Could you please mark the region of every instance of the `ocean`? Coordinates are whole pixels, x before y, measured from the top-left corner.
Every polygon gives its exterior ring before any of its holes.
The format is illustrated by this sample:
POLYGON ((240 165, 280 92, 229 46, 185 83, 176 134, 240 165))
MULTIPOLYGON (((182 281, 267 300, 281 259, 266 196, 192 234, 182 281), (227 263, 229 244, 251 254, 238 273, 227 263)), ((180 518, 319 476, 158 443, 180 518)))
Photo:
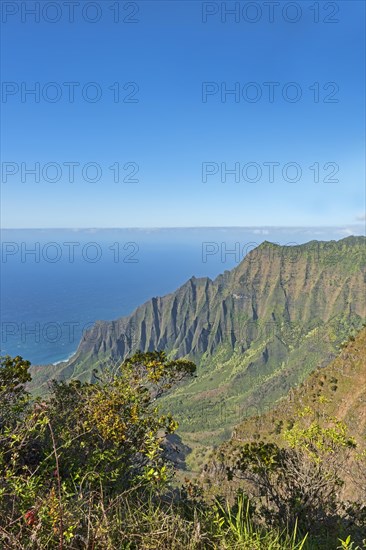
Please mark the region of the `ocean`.
POLYGON ((321 240, 339 239, 352 234, 365 234, 362 226, 333 228, 201 228, 179 229, 4 229, 1 233, 1 355, 19 355, 35 364, 47 364, 65 360, 75 352, 83 332, 97 320, 111 320, 131 313, 136 307, 152 297, 172 292, 192 276, 213 278, 238 264, 249 251, 265 240, 285 244, 300 244, 314 239, 321 240))

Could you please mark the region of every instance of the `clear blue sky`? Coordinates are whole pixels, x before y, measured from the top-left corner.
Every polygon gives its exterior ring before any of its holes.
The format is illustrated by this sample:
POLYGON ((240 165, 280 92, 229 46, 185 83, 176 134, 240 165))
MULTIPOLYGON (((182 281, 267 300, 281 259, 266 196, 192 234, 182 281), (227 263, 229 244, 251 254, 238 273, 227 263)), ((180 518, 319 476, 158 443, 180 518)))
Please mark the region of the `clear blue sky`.
MULTIPOLYGON (((2 105, 2 159, 4 172, 18 168, 18 173, 2 179, 2 227, 163 227, 188 226, 335 225, 359 223, 364 218, 365 204, 364 122, 365 118, 364 1, 319 2, 319 23, 314 22, 313 2, 298 1, 302 14, 297 22, 286 21, 298 15, 291 9, 284 17, 282 1, 271 23, 267 7, 259 1, 258 22, 247 22, 257 16, 241 2, 238 23, 231 14, 222 22, 221 1, 203 5, 198 1, 138 1, 139 12, 133 16, 133 3, 120 2, 120 18, 136 19, 138 23, 113 22, 112 0, 100 1, 101 19, 94 24, 83 20, 78 6, 73 24, 61 0, 61 20, 52 24, 46 20, 58 16, 50 9, 37 24, 31 15, 9 14, 3 26, 2 81, 19 84, 19 93, 9 84, 2 105), (262 177, 256 182, 228 175, 226 183, 220 180, 222 162, 229 168, 254 162, 262 168, 262 177), (47 163, 58 163, 63 170, 59 182, 52 182, 52 169, 37 183, 29 173, 21 182, 22 163, 29 167, 38 162, 42 170, 47 163), (60 101, 54 103, 29 96, 21 103, 21 83, 29 89, 37 82, 48 98, 57 89, 44 86, 53 81, 63 90, 60 101), (232 95, 221 101, 219 91, 202 100, 202 82, 214 82, 213 91, 224 83, 229 90, 238 82, 242 94, 238 103, 232 95), (134 89, 122 90, 126 82, 138 83, 137 103, 114 102, 110 86, 119 81, 123 98, 134 89), (122 177, 133 170, 133 165, 123 170, 125 163, 138 163, 138 182, 114 182, 110 166, 120 162, 122 177), (102 92, 102 99, 94 104, 83 99, 80 90, 88 82, 96 82, 102 92), (102 171, 101 180, 95 183, 83 179, 80 168, 89 162, 98 163, 102 171), (299 182, 282 181, 282 167, 294 161, 303 169, 299 182), (281 96, 287 82, 296 82, 303 95, 299 102, 290 102, 281 96), (66 82, 78 82, 74 103, 69 103, 66 82), (280 163, 273 182, 269 181, 267 162, 280 163), (74 182, 69 182, 67 162, 78 162, 74 182), (202 166, 210 161, 209 171, 219 170, 202 183, 202 166), (322 181, 338 164, 338 183, 322 181), (269 102, 267 82, 278 82, 273 102, 269 102), (263 95, 256 103, 248 101, 258 86, 263 95), (315 88, 309 89, 316 81, 320 87, 319 103, 314 101, 315 88), (314 164, 319 162, 320 182, 314 182, 314 164), (209 11, 219 10, 202 22, 202 9, 209 11), (324 84, 334 82, 339 90, 332 85, 323 91, 324 84), (331 5, 339 6, 339 13, 333 14, 331 5), (327 96, 339 102, 323 102, 327 96), (327 19, 338 19, 337 23, 323 22, 327 19), (256 83, 256 87, 244 88, 250 82, 256 83)), ((255 179, 252 165, 247 179, 255 179)), ((86 16, 95 17, 92 7, 86 16)), ((288 88, 289 97, 297 90, 288 88)), ((295 178, 290 166, 289 178, 295 178)), ((95 176, 91 168, 88 177, 95 176)))

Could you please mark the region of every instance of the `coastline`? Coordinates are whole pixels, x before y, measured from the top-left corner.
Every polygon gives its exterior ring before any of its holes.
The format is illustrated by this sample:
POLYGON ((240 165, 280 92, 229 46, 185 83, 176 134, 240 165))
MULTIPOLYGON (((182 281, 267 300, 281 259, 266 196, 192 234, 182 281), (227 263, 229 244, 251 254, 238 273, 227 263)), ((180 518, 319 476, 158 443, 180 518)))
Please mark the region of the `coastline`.
POLYGON ((77 350, 75 350, 64 359, 60 360, 57 361, 52 363, 53 367, 54 366, 58 365, 62 363, 66 363, 68 361, 75 355, 76 351, 77 350))

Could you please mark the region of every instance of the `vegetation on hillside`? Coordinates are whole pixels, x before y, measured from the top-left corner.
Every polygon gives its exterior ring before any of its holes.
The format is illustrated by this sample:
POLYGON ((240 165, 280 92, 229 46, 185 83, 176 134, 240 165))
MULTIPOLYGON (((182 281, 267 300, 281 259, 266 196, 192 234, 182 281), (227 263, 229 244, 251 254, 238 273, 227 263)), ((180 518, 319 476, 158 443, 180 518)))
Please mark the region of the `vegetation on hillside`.
MULTIPOLYGON (((219 455, 231 456, 245 443, 261 441, 289 447, 286 433, 298 422, 310 421, 325 428, 334 425, 334 421, 342 421, 347 427, 349 432, 356 440, 361 450, 366 447, 365 433, 366 429, 366 385, 365 381, 366 367, 366 327, 355 335, 351 335, 348 341, 343 343, 338 357, 325 366, 317 369, 301 384, 293 390, 274 407, 259 416, 254 414, 240 423, 236 426, 229 441, 220 446, 211 459, 215 460, 219 455), (304 415, 304 411, 311 411, 304 415)), ((350 481, 342 491, 342 496, 350 497, 358 492, 358 486, 350 481)))
POLYGON ((366 395, 366 327, 343 344, 341 354, 326 367, 318 369, 275 408, 261 416, 253 416, 237 426, 230 440, 217 448, 209 459, 201 480, 206 491, 215 496, 218 491, 229 497, 241 488, 257 505, 257 514, 267 523, 273 521, 293 525, 295 521, 320 542, 322 548, 334 548, 334 537, 341 531, 351 531, 360 546, 366 537, 366 441, 365 437, 366 419, 365 405, 366 395))
MULTIPOLYGON (((310 410, 305 410, 287 431, 288 448, 260 441, 242 445, 225 469, 228 479, 243 478, 244 485, 237 484, 230 499, 219 492, 208 494, 199 483, 187 481, 181 488, 174 484, 174 466, 169 460, 169 435, 175 431, 177 424, 170 414, 161 414, 158 407, 159 398, 174 385, 193 375, 196 365, 186 360, 169 360, 163 352, 136 353, 112 372, 95 373, 95 383, 75 381, 52 383, 48 399, 32 399, 25 389, 30 379, 28 362, 19 357, 1 359, 0 376, 0 547, 6 549, 159 549, 218 549, 279 550, 363 548, 365 498, 345 508, 339 500, 338 488, 343 482, 337 466, 359 447, 343 422, 331 419, 328 427, 316 423, 310 410)), ((360 472, 364 472, 365 453, 359 453, 360 472)))

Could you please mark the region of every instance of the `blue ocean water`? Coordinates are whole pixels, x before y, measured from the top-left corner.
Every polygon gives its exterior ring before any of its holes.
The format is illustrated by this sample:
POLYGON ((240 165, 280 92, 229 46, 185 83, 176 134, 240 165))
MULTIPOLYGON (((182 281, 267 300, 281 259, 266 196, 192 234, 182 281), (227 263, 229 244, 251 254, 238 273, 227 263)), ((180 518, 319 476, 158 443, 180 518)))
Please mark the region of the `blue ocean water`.
POLYGON ((192 276, 207 276, 213 278, 238 264, 250 250, 265 240, 285 244, 303 243, 315 239, 322 240, 339 239, 351 234, 362 234, 363 227, 341 228, 226 228, 168 229, 43 230, 3 230, 1 238, 2 251, 1 268, 1 354, 20 355, 36 364, 54 363, 68 358, 76 349, 84 330, 97 320, 111 320, 131 313, 136 307, 152 297, 172 292, 192 276))

